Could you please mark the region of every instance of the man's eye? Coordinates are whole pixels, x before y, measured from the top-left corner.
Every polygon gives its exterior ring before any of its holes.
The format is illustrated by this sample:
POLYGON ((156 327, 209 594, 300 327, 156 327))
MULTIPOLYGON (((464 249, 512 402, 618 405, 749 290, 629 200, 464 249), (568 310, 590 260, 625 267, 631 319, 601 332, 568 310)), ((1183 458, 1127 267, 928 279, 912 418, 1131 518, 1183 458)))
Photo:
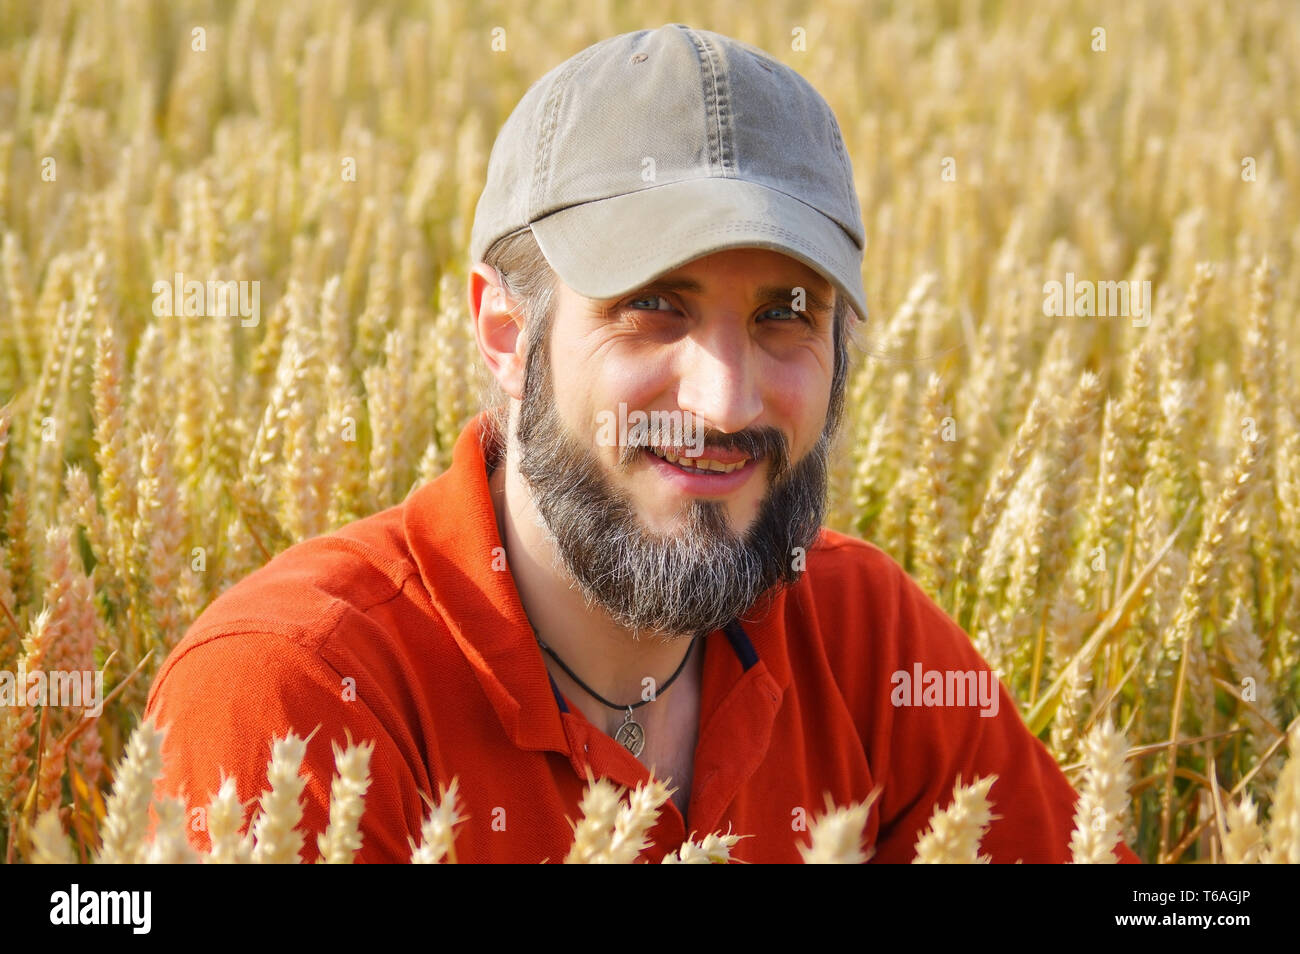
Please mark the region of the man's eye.
MULTIPOLYGON (((763 313, 764 316, 769 315, 773 312, 786 312, 791 316, 794 321, 802 321, 806 322, 810 320, 809 316, 804 313, 795 311, 787 306, 780 306, 769 309, 763 313)), ((788 323, 783 321, 778 323, 788 323)))
MULTIPOLYGON (((668 305, 671 311, 672 306, 670 302, 662 296, 658 295, 646 295, 628 301, 626 306, 639 310, 643 310, 635 307, 640 303, 647 302, 657 303, 662 302, 668 305)), ((645 310, 662 310, 660 309, 650 308, 645 310)))
MULTIPOLYGON (((663 296, 659 295, 644 295, 627 301, 625 307, 637 310, 664 311, 665 309, 653 307, 654 304, 661 303, 667 306, 667 311, 675 311, 672 302, 663 296), (639 306, 650 302, 650 307, 643 308, 639 306)), ((765 318, 773 312, 786 312, 790 317, 784 320, 779 320, 774 323, 811 322, 811 318, 805 313, 795 311, 787 306, 772 307, 761 314, 759 318, 765 318)))

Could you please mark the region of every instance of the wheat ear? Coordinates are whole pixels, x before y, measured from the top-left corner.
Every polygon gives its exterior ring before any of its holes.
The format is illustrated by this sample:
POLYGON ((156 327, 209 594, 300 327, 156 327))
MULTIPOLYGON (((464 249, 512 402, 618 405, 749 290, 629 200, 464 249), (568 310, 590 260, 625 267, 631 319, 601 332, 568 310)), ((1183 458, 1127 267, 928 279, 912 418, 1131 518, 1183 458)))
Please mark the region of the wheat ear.
POLYGON ((350 864, 361 847, 360 819, 364 809, 364 797, 371 780, 369 765, 373 747, 373 742, 340 748, 337 744, 333 744, 336 772, 331 789, 330 814, 327 830, 318 838, 321 862, 333 864, 350 864))
POLYGON ((952 804, 946 809, 936 808, 928 829, 918 840, 914 864, 958 864, 989 863, 989 856, 978 854, 981 840, 994 818, 987 795, 997 776, 993 775, 984 778, 978 778, 969 786, 955 785, 952 804))
POLYGON ((99 863, 137 863, 142 860, 146 847, 145 840, 149 825, 149 811, 154 781, 162 772, 162 746, 166 731, 146 720, 140 723, 128 741, 125 756, 115 775, 116 782, 106 805, 106 815, 102 828, 102 843, 98 857, 99 863))
POLYGON ((612 835, 605 849, 593 859, 593 863, 620 864, 631 864, 650 843, 648 833, 657 820, 660 808, 670 797, 672 790, 663 782, 651 776, 648 780, 638 785, 629 797, 628 804, 621 807, 616 818, 612 835))
POLYGON ((218 791, 210 801, 207 810, 207 822, 210 840, 210 852, 206 860, 208 863, 229 864, 238 863, 243 865, 252 861, 252 837, 241 832, 244 820, 244 807, 238 797, 236 780, 230 777, 223 777, 218 791))
POLYGON ((454 847, 455 828, 464 818, 458 813, 458 778, 453 778, 449 786, 443 788, 437 805, 431 805, 430 811, 421 828, 421 845, 417 848, 412 844, 411 863, 416 864, 440 864, 446 857, 451 864, 456 862, 454 847))
POLYGON ((296 829, 302 817, 302 809, 299 799, 307 780, 298 773, 306 748, 306 740, 291 732, 285 738, 272 741, 272 754, 267 773, 270 790, 263 793, 260 803, 260 813, 253 826, 253 841, 252 862, 257 863, 299 863, 305 835, 296 829))
POLYGON ((1257 820, 1257 807, 1248 793, 1243 793, 1240 803, 1228 804, 1226 815, 1227 831, 1222 839, 1223 862, 1227 864, 1254 864, 1260 862, 1265 847, 1263 832, 1257 820))
POLYGON ((827 812, 815 819, 809 827, 810 846, 799 845, 799 849, 805 864, 862 864, 868 860, 869 854, 862 846, 865 828, 871 806, 875 798, 875 792, 864 801, 836 808, 827 795, 827 812))
POLYGON ((154 837, 147 847, 143 860, 150 864, 174 864, 197 863, 202 859, 189 843, 185 831, 187 808, 183 799, 171 797, 153 802, 158 819, 154 837))
POLYGON ((37 864, 76 864, 76 859, 62 826, 57 809, 50 809, 40 814, 32 828, 31 835, 30 862, 37 864))
POLYGON ((1114 850, 1121 840, 1129 803, 1130 771, 1126 760, 1127 742, 1123 732, 1115 729, 1108 721, 1096 723, 1083 741, 1082 747, 1087 767, 1074 819, 1075 827, 1071 840, 1072 862, 1078 864, 1112 864, 1117 862, 1114 850))
POLYGON ((587 788, 579 805, 583 818, 574 827, 576 837, 563 863, 592 863, 606 848, 619 812, 621 794, 618 788, 606 779, 592 779, 589 773, 587 788))
POLYGON ((1289 757, 1279 774, 1275 789, 1267 837, 1267 849, 1263 857, 1265 863, 1300 864, 1300 720, 1290 728, 1288 739, 1289 757))
POLYGON ((731 862, 731 852, 742 838, 751 836, 730 833, 730 826, 727 833, 712 833, 698 841, 688 840, 675 852, 668 852, 661 861, 666 864, 726 864, 731 862))

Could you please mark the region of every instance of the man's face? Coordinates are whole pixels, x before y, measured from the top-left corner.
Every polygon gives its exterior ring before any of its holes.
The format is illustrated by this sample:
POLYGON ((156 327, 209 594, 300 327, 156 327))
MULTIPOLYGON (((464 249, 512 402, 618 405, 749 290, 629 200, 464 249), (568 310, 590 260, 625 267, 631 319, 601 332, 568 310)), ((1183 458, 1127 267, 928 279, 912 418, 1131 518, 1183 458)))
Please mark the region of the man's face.
MULTIPOLYGON (((549 344, 530 341, 518 430, 520 473, 529 484, 542 524, 589 606, 600 606, 618 623, 640 633, 680 637, 709 632, 739 616, 776 583, 794 581, 824 517, 829 441, 827 416, 833 368, 832 286, 810 268, 775 251, 739 248, 700 258, 615 301, 586 300, 557 280, 556 311, 549 344), (727 474, 690 473, 660 458, 609 422, 636 412, 675 412, 686 425, 685 442, 704 437, 702 459, 745 460, 744 467, 727 474), (807 294, 801 313, 790 307, 798 286, 807 294)), ((662 447, 673 441, 652 435, 645 441, 662 447)))

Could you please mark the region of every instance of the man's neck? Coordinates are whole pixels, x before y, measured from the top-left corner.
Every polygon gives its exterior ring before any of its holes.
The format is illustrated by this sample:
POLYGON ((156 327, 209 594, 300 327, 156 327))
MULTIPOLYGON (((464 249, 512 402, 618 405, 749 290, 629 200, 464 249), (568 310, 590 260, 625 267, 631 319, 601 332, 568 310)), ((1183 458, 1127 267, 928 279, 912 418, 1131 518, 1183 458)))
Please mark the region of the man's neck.
MULTIPOLYGON (((610 701, 621 704, 641 701, 649 677, 658 691, 682 662, 691 640, 687 638, 664 639, 645 636, 638 639, 598 609, 588 609, 579 591, 570 585, 558 562, 559 558, 540 525, 526 482, 510 464, 508 456, 490 475, 488 481, 499 531, 506 553, 507 563, 526 613, 543 640, 589 688, 610 701)), ((575 699, 586 714, 603 713, 593 721, 597 726, 618 725, 624 717, 592 698, 565 676, 546 656, 548 667, 568 696, 575 699), (582 695, 580 699, 571 694, 574 689, 582 695)), ((697 686, 704 646, 699 645, 673 688, 697 686)), ((649 705, 636 712, 652 719, 650 711, 663 707, 649 705)))

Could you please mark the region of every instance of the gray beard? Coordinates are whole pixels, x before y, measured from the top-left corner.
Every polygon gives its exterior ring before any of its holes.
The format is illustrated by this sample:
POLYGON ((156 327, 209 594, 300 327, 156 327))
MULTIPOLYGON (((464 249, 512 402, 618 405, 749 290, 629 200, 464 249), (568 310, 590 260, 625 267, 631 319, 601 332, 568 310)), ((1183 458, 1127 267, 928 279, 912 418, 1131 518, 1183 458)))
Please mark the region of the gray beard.
MULTIPOLYGON (((762 595, 775 596, 774 587, 795 583, 802 574, 802 559, 817 537, 825 513, 830 439, 829 424, 812 450, 791 469, 784 435, 770 427, 733 434, 708 431, 706 446, 735 449, 757 458, 771 484, 753 524, 741 537, 729 527, 723 501, 690 499, 685 527, 668 537, 643 527, 629 493, 610 486, 596 456, 566 429, 556 410, 546 343, 532 342, 528 352, 523 399, 517 429, 520 472, 529 485, 542 527, 590 610, 597 606, 619 625, 634 632, 664 637, 686 637, 710 633, 743 616, 762 595)), ((637 447, 621 448, 620 470, 624 472, 647 452, 637 447)))

